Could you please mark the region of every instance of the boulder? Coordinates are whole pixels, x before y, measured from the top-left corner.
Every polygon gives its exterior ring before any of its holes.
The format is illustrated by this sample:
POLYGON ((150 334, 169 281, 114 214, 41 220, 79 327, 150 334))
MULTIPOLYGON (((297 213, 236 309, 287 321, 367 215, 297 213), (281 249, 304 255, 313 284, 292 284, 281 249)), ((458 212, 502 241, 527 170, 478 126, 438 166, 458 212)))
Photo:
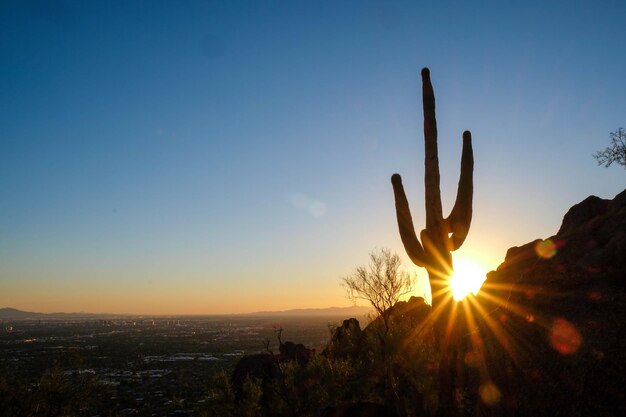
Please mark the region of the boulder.
POLYGON ((334 329, 331 337, 331 341, 322 353, 323 355, 341 359, 355 359, 359 357, 363 354, 364 342, 364 334, 361 328, 358 320, 354 318, 351 318, 343 321, 342 325, 334 329))

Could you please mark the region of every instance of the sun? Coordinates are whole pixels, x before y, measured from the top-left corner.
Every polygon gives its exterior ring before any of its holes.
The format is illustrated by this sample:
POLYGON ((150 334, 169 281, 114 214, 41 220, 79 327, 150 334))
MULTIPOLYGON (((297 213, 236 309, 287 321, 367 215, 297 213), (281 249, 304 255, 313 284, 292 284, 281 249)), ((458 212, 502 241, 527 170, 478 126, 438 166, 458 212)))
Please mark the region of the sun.
POLYGON ((475 294, 476 296, 486 278, 486 271, 478 263, 465 259, 460 259, 454 261, 454 271, 452 276, 450 279, 449 284, 453 297, 457 302, 461 300, 471 293, 475 294))

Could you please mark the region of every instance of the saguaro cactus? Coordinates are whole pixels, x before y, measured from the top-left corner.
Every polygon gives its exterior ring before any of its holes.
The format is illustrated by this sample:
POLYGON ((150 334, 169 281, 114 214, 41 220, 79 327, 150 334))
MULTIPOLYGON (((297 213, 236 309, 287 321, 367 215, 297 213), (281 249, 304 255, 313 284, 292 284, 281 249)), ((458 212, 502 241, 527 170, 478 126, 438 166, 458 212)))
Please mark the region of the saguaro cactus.
POLYGON ((443 217, 440 189, 440 179, 437 142, 437 130, 435 112, 435 100, 428 67, 421 70, 423 102, 425 151, 425 194, 426 228, 420 232, 421 244, 416 235, 412 218, 400 175, 395 173, 391 179, 394 191, 397 218, 401 239, 409 257, 416 265, 427 269, 432 292, 432 305, 434 310, 438 308, 447 290, 448 278, 453 269, 451 252, 459 248, 463 243, 468 233, 472 216, 473 178, 473 155, 470 131, 463 132, 463 145, 460 177, 455 204, 448 218, 443 217))

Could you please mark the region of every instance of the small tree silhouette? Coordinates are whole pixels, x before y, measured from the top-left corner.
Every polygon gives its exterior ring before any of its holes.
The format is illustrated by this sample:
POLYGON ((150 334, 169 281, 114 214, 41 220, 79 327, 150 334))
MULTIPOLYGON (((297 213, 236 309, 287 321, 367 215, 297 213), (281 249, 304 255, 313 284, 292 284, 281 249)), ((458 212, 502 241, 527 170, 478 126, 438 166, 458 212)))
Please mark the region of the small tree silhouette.
POLYGON ((369 302, 383 321, 386 334, 389 330, 389 324, 393 306, 399 301, 400 297, 411 291, 415 281, 414 276, 402 269, 400 257, 388 249, 384 248, 379 250, 373 250, 369 256, 370 260, 367 266, 358 266, 353 273, 343 279, 343 285, 348 293, 348 298, 354 301, 361 299, 369 302))
POLYGON ((599 165, 603 165, 608 167, 614 162, 625 167, 626 169, 626 130, 623 128, 619 128, 615 131, 610 133, 609 135, 611 139, 611 145, 602 151, 596 152, 593 156, 597 161, 599 165))

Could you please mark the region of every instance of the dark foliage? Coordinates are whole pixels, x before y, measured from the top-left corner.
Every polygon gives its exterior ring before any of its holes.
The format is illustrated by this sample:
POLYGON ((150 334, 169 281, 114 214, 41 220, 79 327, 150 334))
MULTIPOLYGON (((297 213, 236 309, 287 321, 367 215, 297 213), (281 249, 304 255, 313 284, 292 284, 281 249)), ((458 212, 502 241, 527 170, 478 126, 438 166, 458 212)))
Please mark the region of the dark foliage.
POLYGON ((54 365, 43 374, 37 382, 30 383, 22 379, 15 378, 5 374, 0 374, 0 417, 39 417, 84 416, 92 415, 101 405, 108 394, 107 387, 95 377, 89 374, 70 374, 63 372, 58 365, 54 365))

